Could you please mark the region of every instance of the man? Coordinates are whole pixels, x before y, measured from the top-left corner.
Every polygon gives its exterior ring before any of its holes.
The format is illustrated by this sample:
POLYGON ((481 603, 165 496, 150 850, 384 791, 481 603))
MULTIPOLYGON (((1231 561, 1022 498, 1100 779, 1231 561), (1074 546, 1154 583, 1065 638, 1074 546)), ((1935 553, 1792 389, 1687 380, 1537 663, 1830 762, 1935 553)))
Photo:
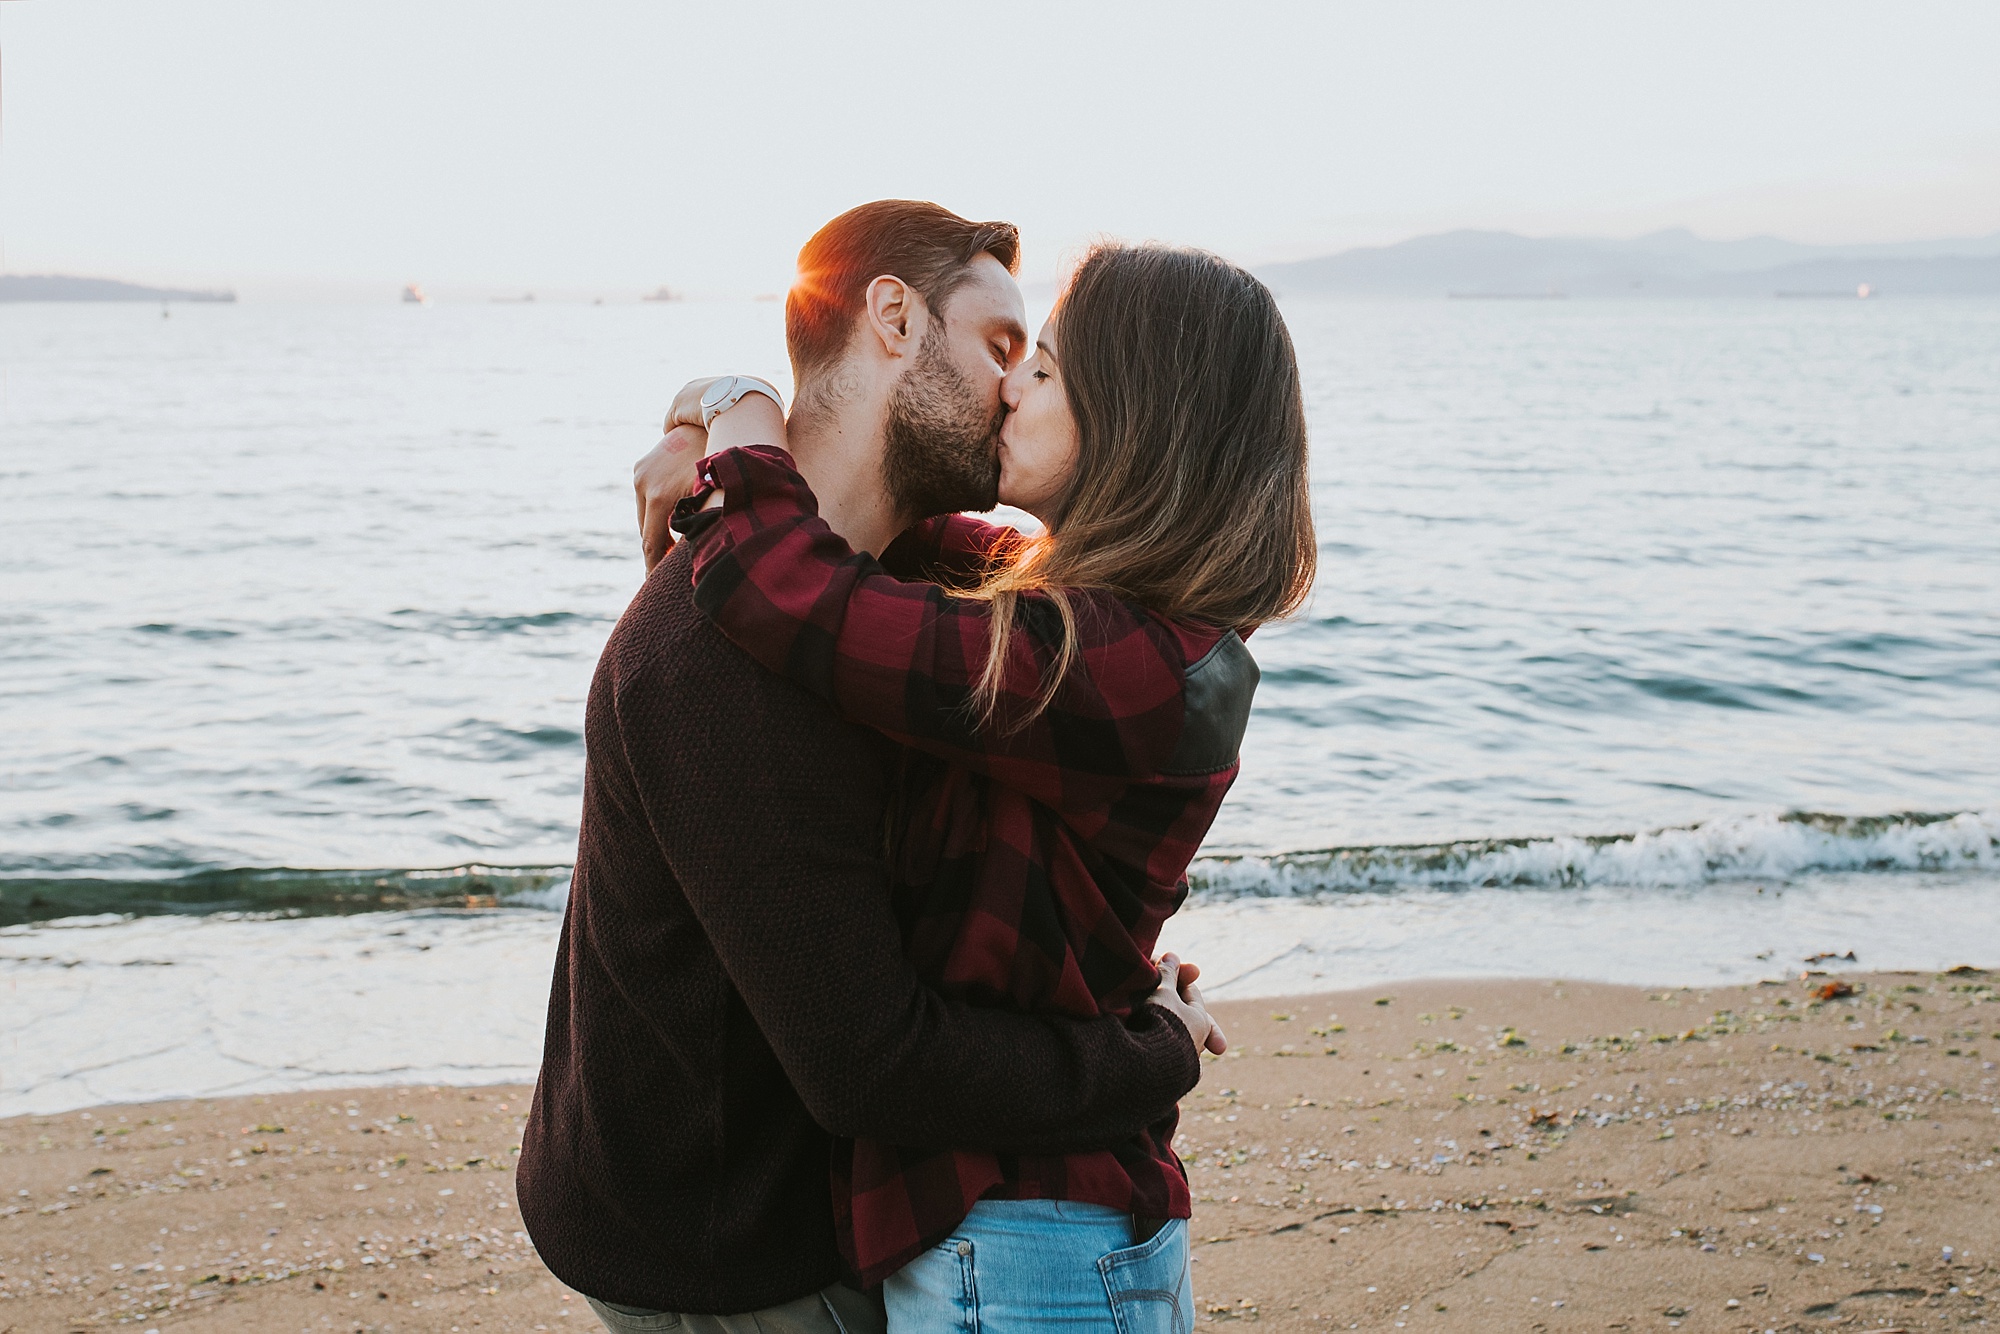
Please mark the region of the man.
MULTIPOLYGON (((577 862, 555 973, 545 1054, 518 1173, 523 1218, 549 1268, 588 1297, 609 1329, 835 1331, 880 1329, 880 1306, 840 1284, 827 1172, 828 1134, 1006 1150, 1061 1149, 1114 1141, 1158 1119, 1194 1084, 1210 1020, 1166 964, 1161 993, 1129 1020, 1068 1021, 965 1007, 924 989, 903 957, 881 854, 886 802, 881 742, 836 720, 824 705, 748 660, 693 608, 687 557, 661 559, 608 642, 589 695, 584 806, 577 862)), ((970 223, 930 204, 886 200, 842 214, 807 243, 786 315, 797 390, 789 443, 830 524, 858 549, 879 552, 915 519, 993 503, 1000 378, 1027 346, 1012 226, 970 223)), ((658 556, 664 530, 649 523, 649 556, 658 556)))

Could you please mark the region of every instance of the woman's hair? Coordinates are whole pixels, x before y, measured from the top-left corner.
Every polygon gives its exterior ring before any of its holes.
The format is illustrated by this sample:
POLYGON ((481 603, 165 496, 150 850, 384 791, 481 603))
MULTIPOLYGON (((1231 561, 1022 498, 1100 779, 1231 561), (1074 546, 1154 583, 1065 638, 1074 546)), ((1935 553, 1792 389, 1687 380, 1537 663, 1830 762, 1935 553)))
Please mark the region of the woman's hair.
POLYGON ((1075 613, 1064 590, 1103 590, 1173 619, 1244 629, 1295 611, 1310 591, 1317 563, 1309 493, 1307 433, 1295 352, 1273 295, 1252 275, 1207 252, 1157 246, 1108 245, 1094 250, 1077 269, 1057 304, 1057 367, 1079 434, 1075 469, 1048 518, 1048 533, 1029 542, 1019 561, 994 569, 972 595, 993 602, 995 632, 973 705, 993 717, 1021 593, 1047 592, 1061 620, 1060 648, 1037 697, 1017 725, 1046 709, 1078 652, 1075 613))

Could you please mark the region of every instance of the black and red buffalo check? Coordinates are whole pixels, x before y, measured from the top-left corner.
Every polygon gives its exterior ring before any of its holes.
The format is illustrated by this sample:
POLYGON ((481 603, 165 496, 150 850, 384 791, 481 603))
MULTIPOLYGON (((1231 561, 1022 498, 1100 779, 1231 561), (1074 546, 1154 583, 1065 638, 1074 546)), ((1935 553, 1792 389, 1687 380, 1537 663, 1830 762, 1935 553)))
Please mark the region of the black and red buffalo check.
MULTIPOLYGON (((941 993, 971 1003, 1082 1017, 1127 1012, 1157 984, 1152 955, 1161 926, 1186 898, 1185 872, 1239 769, 1236 761, 1207 774, 1163 773, 1183 732, 1185 675, 1228 631, 1167 620, 1103 592, 1070 592, 1082 650, 1043 713, 1026 718, 1055 658, 1061 623, 1049 594, 1024 595, 1004 669, 1001 705, 989 721, 968 706, 990 644, 991 608, 930 579, 967 580, 987 561, 1020 554, 1017 533, 958 515, 921 525, 884 553, 910 580, 851 548, 818 517, 816 499, 783 450, 760 446, 723 451, 703 461, 704 488, 680 504, 674 527, 694 543, 695 604, 754 659, 828 701, 839 714, 901 744, 903 776, 889 831, 893 892, 915 969, 941 993), (700 508, 718 487, 724 504, 700 508)), ((1189 1217, 1186 1175, 1172 1148, 1175 1116, 1122 1144, 1048 1155, 851 1141, 834 1146, 834 1208, 849 1261, 871 1286, 952 1233, 978 1199, 1049 1198, 1094 1203, 1145 1217, 1189 1217)))

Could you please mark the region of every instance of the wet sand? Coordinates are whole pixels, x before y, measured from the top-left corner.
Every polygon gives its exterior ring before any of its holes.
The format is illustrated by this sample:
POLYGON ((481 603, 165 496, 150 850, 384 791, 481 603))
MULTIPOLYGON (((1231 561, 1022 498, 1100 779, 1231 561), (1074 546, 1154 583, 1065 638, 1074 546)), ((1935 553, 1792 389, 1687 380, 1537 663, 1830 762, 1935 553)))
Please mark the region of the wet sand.
MULTIPOLYGON (((2000 978, 1966 972, 1794 977, 1759 986, 1666 991, 1546 982, 1431 982, 1220 1006, 1236 1044, 1185 1105, 1185 1146, 1195 1192, 1195 1282, 1201 1319, 1294 1329, 1529 1330, 1914 1330, 1983 1323, 2000 1237, 1995 1060, 2000 1057, 2000 978)), ((466 1331, 595 1329, 588 1308, 542 1269, 521 1233, 511 1188, 525 1089, 384 1088, 122 1106, 0 1122, 0 1332, 97 1329, 466 1331)))

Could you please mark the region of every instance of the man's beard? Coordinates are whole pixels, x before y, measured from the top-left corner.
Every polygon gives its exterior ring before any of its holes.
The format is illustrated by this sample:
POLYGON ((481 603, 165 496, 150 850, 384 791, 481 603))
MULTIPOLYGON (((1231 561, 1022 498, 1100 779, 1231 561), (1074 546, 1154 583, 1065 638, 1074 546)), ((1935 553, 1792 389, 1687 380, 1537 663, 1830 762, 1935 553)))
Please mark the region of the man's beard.
POLYGON ((996 504, 999 475, 998 435, 1005 408, 989 413, 972 383, 947 357, 941 320, 930 325, 913 366, 896 384, 888 400, 883 464, 887 489, 900 514, 913 521, 948 513, 989 510, 996 504))

